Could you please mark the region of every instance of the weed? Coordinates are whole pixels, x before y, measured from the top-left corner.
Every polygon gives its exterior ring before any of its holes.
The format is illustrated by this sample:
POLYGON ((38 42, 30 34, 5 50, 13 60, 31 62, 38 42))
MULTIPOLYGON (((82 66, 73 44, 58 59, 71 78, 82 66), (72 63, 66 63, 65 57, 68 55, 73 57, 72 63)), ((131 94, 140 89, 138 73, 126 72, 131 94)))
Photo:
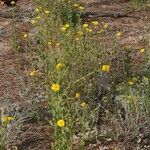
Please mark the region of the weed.
MULTIPOLYGON (((105 39, 105 33, 109 30, 109 26, 106 22, 100 30, 99 28, 100 22, 96 20, 86 23, 82 23, 80 16, 84 8, 80 3, 64 0, 50 1, 46 0, 42 1, 37 0, 38 6, 35 10, 35 18, 30 22, 36 28, 37 32, 34 36, 37 43, 33 49, 32 45, 28 44, 31 56, 31 67, 29 75, 29 80, 32 87, 42 85, 45 89, 45 98, 48 102, 48 103, 52 117, 49 121, 53 129, 52 136, 52 150, 71 150, 74 144, 74 136, 79 135, 78 149, 85 149, 85 144, 86 140, 85 133, 95 127, 99 119, 105 114, 108 119, 118 125, 115 129, 114 135, 119 139, 119 135, 132 128, 137 129, 139 121, 143 116, 148 119, 150 103, 149 102, 149 77, 144 75, 148 75, 149 65, 149 53, 145 48, 141 48, 136 54, 141 58, 139 59, 133 58, 134 52, 133 48, 126 47, 124 50, 119 43, 123 35, 120 31, 115 34, 109 44, 112 44, 111 49, 106 49, 105 45, 97 38, 97 34, 105 39), (121 126, 122 122, 129 123, 126 130, 121 126)), ((30 42, 30 34, 26 33, 23 37, 30 42)), ((16 48, 17 46, 15 37, 14 42, 16 48)), ((138 1, 138 3, 142 3, 144 1, 138 1)))
POLYGON ((132 0, 133 7, 137 9, 139 9, 143 8, 144 4, 149 0, 132 0))

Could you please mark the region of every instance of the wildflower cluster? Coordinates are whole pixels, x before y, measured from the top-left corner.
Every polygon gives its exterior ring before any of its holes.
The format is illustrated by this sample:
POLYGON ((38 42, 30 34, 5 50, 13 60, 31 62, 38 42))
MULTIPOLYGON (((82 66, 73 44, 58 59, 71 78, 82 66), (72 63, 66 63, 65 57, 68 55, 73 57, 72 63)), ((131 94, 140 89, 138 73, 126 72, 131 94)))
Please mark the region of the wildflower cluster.
MULTIPOLYGON (((111 25, 97 20, 94 20, 86 22, 82 22, 80 16, 84 9, 84 8, 79 2, 73 3, 72 1, 64 0, 58 0, 60 1, 53 2, 47 1, 45 5, 39 0, 39 5, 35 10, 35 18, 31 19, 31 24, 35 26, 38 31, 34 38, 39 42, 31 48, 29 42, 28 45, 30 50, 31 65, 32 67, 28 73, 29 79, 35 80, 33 87, 40 84, 46 88, 46 96, 52 117, 53 118, 48 118, 53 129, 52 138, 52 149, 70 150, 72 148, 74 135, 79 132, 81 136, 78 149, 84 149, 85 132, 89 129, 93 128, 99 118, 96 116, 100 110, 99 107, 106 110, 111 108, 113 113, 118 111, 115 108, 120 101, 124 108, 130 108, 125 111, 137 110, 136 108, 142 109, 139 102, 144 92, 143 88, 139 88, 138 85, 141 87, 145 87, 149 90, 147 83, 149 84, 149 77, 142 78, 142 76, 138 77, 132 70, 132 49, 128 46, 123 50, 119 43, 124 34, 120 31, 113 34, 113 45, 111 50, 107 50, 105 46, 97 37, 97 35, 104 36, 111 25), (99 101, 104 100, 104 105, 102 102, 101 106, 97 105, 97 100, 99 101), (137 95, 136 92, 140 92, 137 95)), ((137 54, 144 57, 147 50, 144 46, 139 49, 138 50, 137 54)), ((30 33, 23 33, 23 37, 26 42, 30 40, 30 33)), ((11 122, 12 118, 3 118, 3 122, 11 122)))

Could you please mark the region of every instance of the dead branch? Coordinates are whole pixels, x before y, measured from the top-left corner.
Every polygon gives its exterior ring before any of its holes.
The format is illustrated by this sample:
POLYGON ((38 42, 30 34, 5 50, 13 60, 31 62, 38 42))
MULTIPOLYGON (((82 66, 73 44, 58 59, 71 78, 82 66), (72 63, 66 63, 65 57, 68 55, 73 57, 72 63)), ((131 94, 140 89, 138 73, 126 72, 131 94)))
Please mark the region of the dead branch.
POLYGON ((131 16, 130 13, 134 11, 132 9, 131 11, 123 13, 124 12, 86 12, 81 14, 81 18, 93 18, 106 17, 119 18, 126 17, 130 17, 137 18, 137 16, 131 16))

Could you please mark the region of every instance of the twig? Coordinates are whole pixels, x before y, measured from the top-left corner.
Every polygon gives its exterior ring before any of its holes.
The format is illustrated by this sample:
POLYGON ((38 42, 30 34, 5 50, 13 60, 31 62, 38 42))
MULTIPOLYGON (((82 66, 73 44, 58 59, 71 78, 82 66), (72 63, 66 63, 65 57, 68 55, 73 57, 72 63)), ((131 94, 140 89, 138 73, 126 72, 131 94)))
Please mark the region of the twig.
POLYGON ((132 12, 134 11, 132 10, 130 11, 125 13, 121 12, 86 12, 81 14, 81 17, 84 18, 92 18, 105 17, 120 18, 125 17, 129 17, 138 18, 140 17, 128 15, 132 12))

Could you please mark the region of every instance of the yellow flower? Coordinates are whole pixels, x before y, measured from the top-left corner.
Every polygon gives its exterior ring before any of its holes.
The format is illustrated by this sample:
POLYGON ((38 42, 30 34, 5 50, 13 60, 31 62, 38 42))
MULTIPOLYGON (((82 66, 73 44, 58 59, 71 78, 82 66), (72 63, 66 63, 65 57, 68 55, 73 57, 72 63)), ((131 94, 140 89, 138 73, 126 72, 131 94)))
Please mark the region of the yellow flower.
POLYGON ((49 14, 49 11, 47 10, 43 11, 46 13, 44 14, 49 14))
POLYGON ((103 64, 102 69, 104 72, 109 72, 110 70, 110 65, 104 65, 103 64))
POLYGON ((132 47, 128 44, 124 46, 125 50, 128 50, 132 47))
POLYGON ((36 7, 35 12, 39 12, 39 9, 37 8, 36 7))
POLYGON ((41 16, 37 16, 36 18, 37 20, 41 19, 41 16))
POLYGON ((69 24, 65 24, 64 26, 65 28, 69 28, 71 26, 69 24))
POLYGON ((94 31, 90 28, 86 28, 86 31, 88 32, 92 32, 94 31))
POLYGON ((100 33, 104 33, 104 29, 100 29, 97 33, 102 34, 100 33))
POLYGON ((79 99, 80 97, 80 93, 77 92, 75 95, 75 98, 79 99))
POLYGON ((11 4, 14 5, 15 3, 15 1, 11 1, 11 4))
POLYGON ((78 31, 77 34, 79 36, 83 36, 85 34, 81 31, 78 31))
POLYGON ((58 92, 60 89, 60 85, 58 83, 54 83, 53 85, 52 83, 51 90, 54 92, 58 92))
POLYGON ((37 71, 34 69, 30 72, 29 76, 30 75, 32 77, 34 77, 35 76, 37 71))
POLYGON ((61 119, 57 121, 57 126, 60 127, 64 127, 65 125, 65 121, 62 119, 61 119))
POLYGON ((53 44, 49 41, 48 44, 49 45, 53 44))
POLYGON ((138 96, 129 95, 125 97, 127 98, 126 99, 128 103, 138 103, 136 102, 140 99, 139 98, 138 96))
POLYGON ((109 26, 108 22, 107 24, 106 22, 103 27, 105 29, 107 29, 109 26))
POLYGON ((88 104, 84 102, 82 102, 81 105, 81 107, 86 108, 88 107, 88 104))
POLYGON ((75 3, 74 6, 75 7, 79 7, 79 4, 75 3))
POLYGON ((143 80, 148 82, 150 80, 148 78, 144 76, 143 79, 143 80))
POLYGON ((84 11, 84 7, 82 6, 77 7, 80 8, 78 9, 82 11, 83 9, 84 11))
POLYGON ((27 38, 28 36, 28 34, 24 34, 24 38, 27 38))
POLYGON ((135 83, 133 81, 129 80, 128 83, 129 85, 133 85, 135 83))
POLYGON ((64 65, 62 63, 58 63, 56 66, 56 70, 58 70, 58 71, 62 70, 62 69, 64 65))
POLYGON ((91 23, 95 26, 96 26, 100 23, 97 21, 92 21, 91 23))
POLYGON ((36 22, 36 20, 31 20, 31 24, 35 24, 36 22))
POLYGON ((15 117, 6 116, 5 116, 1 117, 2 124, 3 123, 4 123, 8 124, 15 119, 13 118, 15 117))
POLYGON ((123 34, 121 32, 117 32, 115 36, 118 38, 123 34))
POLYGON ((145 51, 145 49, 143 48, 139 51, 142 53, 146 52, 145 51))
POLYGON ((18 150, 18 147, 16 146, 12 146, 12 149, 14 150, 18 150))
POLYGON ((82 25, 84 29, 85 28, 88 28, 88 24, 86 23, 82 25))
POLYGON ((64 27, 59 28, 62 30, 60 31, 64 31, 63 32, 67 30, 67 29, 68 28, 64 27))
POLYGON ((108 97, 106 96, 104 96, 103 99, 104 102, 108 102, 108 97))
POLYGON ((80 41, 80 38, 78 37, 75 38, 76 41, 80 41))
POLYGON ((148 78, 144 76, 142 80, 143 82, 143 84, 148 85, 150 83, 148 78))
POLYGON ((59 47, 60 45, 60 43, 56 43, 56 46, 59 47))

